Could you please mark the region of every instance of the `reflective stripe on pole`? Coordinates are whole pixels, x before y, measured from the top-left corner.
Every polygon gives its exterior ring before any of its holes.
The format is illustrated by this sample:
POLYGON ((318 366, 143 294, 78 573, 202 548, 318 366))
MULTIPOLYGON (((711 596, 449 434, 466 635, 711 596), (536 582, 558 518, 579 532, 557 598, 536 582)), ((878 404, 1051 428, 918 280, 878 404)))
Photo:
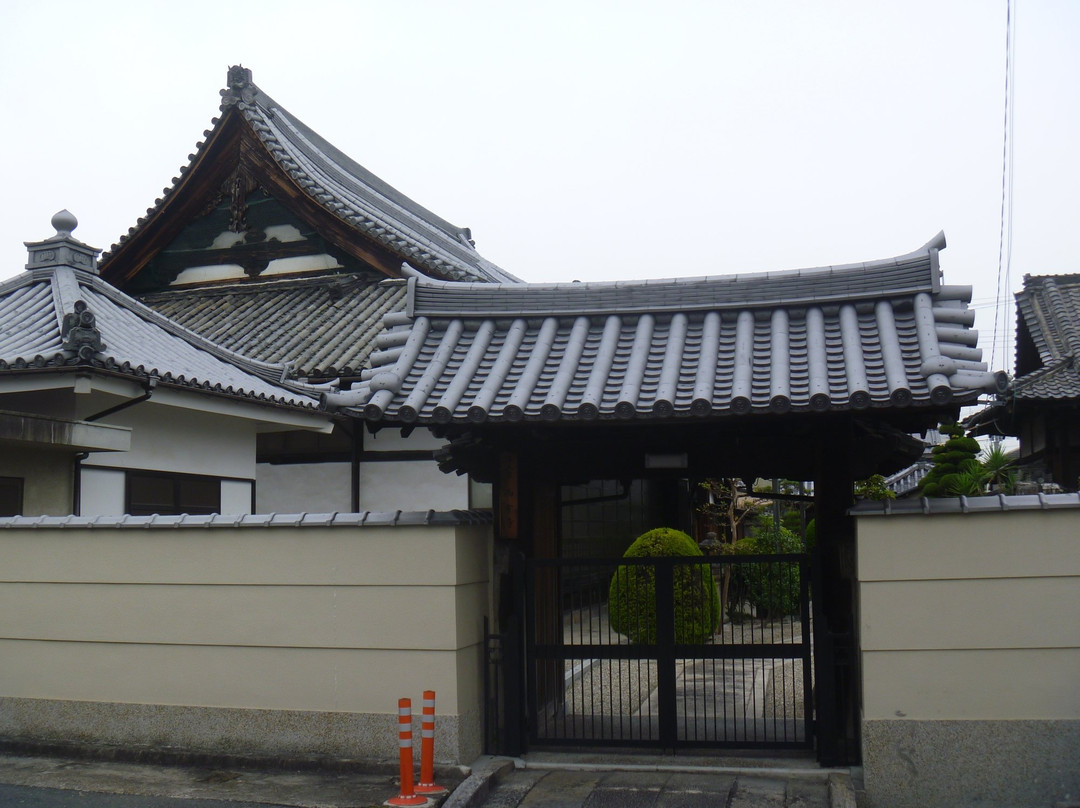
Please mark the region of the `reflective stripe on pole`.
POLYGON ((385 804, 391 806, 417 806, 427 802, 427 798, 415 794, 413 780, 412 725, 411 699, 403 698, 398 701, 398 736, 400 772, 400 792, 398 796, 387 800, 385 804))
POLYGON ((435 692, 429 690, 423 692, 421 732, 421 769, 420 780, 415 789, 417 793, 425 794, 444 793, 447 789, 434 783, 434 768, 433 759, 435 716, 435 692))

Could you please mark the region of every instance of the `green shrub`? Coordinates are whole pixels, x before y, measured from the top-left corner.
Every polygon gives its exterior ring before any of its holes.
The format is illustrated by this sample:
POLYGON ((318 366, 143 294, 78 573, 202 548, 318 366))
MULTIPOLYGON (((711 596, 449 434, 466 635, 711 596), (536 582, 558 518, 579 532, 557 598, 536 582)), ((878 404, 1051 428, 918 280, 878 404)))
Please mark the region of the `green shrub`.
MULTIPOLYGON (((753 607, 758 617, 771 618, 798 613, 800 602, 800 570, 797 562, 770 562, 739 564, 733 567, 733 576, 736 581, 735 591, 743 593, 753 607)), ((803 552, 802 542, 796 533, 774 524, 771 517, 764 516, 754 535, 737 542, 735 548, 737 553, 750 555, 803 552)))
MULTIPOLYGON (((632 642, 655 643, 657 634, 657 622, 655 596, 655 569, 648 565, 620 565, 614 574, 609 589, 609 620, 614 630, 629 637, 632 642)), ((674 595, 675 639, 677 643, 691 644, 704 642, 713 635, 719 623, 719 600, 710 564, 675 564, 673 577, 674 595)), ((659 528, 647 532, 638 538, 624 554, 624 558, 659 557, 687 557, 704 556, 697 545, 686 533, 670 528, 659 528)))

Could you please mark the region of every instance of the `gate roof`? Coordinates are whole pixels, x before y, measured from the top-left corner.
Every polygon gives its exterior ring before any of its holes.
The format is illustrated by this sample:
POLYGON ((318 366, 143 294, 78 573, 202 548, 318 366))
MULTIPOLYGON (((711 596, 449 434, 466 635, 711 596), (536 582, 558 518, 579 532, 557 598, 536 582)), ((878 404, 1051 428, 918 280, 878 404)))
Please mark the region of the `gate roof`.
POLYGON ((372 422, 432 424, 698 418, 712 416, 898 408, 931 410, 972 402, 980 392, 1003 384, 1003 377, 988 372, 978 347, 969 287, 943 286, 937 254, 945 245, 943 233, 905 256, 849 265, 747 275, 624 282, 553 284, 494 284, 439 282, 411 273, 407 312, 387 314, 370 370, 353 389, 325 395, 327 406, 359 410, 372 422))

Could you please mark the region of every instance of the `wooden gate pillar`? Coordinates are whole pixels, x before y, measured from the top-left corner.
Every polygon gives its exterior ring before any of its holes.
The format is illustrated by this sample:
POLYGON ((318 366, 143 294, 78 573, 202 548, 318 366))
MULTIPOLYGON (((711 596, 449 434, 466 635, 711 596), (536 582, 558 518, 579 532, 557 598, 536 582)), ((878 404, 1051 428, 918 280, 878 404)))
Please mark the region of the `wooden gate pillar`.
POLYGON ((817 471, 815 478, 816 539, 813 594, 815 649, 815 676, 818 758, 823 765, 851 765, 859 762, 859 682, 855 608, 855 524, 847 512, 853 503, 852 444, 850 434, 845 430, 828 436, 817 445, 817 471))

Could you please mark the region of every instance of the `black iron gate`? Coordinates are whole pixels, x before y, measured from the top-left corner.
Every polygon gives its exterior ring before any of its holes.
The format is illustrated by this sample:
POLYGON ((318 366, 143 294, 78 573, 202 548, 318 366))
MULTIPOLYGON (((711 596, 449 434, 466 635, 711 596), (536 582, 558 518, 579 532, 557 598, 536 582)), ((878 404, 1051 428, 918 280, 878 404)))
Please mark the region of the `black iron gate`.
POLYGON ((572 559, 533 559, 525 562, 525 659, 527 691, 527 728, 530 745, 639 745, 664 747, 801 748, 812 746, 812 656, 808 558, 804 553, 716 558, 572 559))

